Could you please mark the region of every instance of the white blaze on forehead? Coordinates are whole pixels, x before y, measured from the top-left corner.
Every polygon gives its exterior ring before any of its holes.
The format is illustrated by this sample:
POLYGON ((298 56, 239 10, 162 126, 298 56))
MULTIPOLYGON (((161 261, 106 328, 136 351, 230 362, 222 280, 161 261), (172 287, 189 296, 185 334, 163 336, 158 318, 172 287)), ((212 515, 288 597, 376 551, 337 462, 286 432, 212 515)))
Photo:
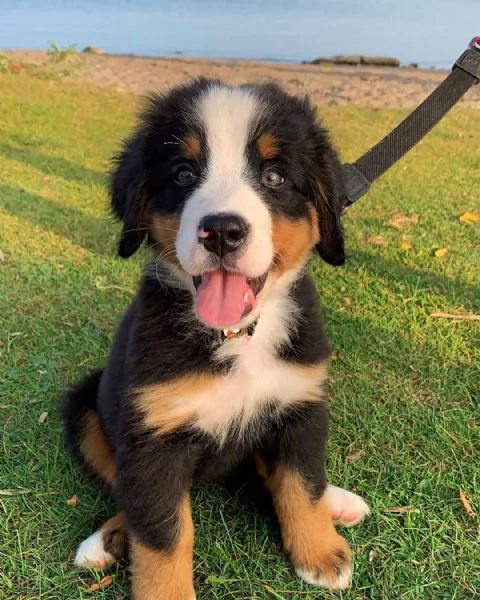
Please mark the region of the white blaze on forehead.
POLYGON ((198 241, 198 227, 202 218, 210 214, 233 213, 243 218, 249 225, 248 243, 236 264, 237 268, 252 278, 261 276, 268 270, 273 258, 272 229, 271 216, 265 203, 249 181, 246 154, 252 131, 264 114, 265 107, 252 88, 232 88, 213 84, 199 97, 194 117, 201 125, 205 132, 208 149, 208 164, 201 183, 188 200, 182 214, 177 242, 177 255, 184 269, 191 274, 203 274, 209 254, 198 241))
POLYGON ((221 86, 212 86, 200 99, 197 115, 205 128, 210 156, 209 173, 214 174, 218 177, 235 175, 240 176, 245 167, 245 151, 252 128, 261 116, 262 106, 252 90, 247 88, 229 88, 221 86))

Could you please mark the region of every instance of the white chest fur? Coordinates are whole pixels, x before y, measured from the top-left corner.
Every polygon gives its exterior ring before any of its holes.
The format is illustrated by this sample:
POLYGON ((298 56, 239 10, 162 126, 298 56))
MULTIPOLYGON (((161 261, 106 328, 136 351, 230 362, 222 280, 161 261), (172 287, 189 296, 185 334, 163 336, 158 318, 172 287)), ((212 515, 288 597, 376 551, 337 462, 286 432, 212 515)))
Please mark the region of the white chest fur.
POLYGON ((244 337, 228 341, 228 353, 236 356, 235 368, 227 375, 218 379, 210 389, 191 399, 195 405, 195 421, 198 428, 221 439, 225 436, 233 422, 237 423, 240 431, 253 420, 262 414, 262 408, 268 403, 275 403, 280 410, 294 403, 318 399, 320 386, 326 378, 326 366, 322 364, 308 367, 293 365, 275 357, 270 348, 265 348, 253 338, 244 337))
POLYGON ((185 379, 166 384, 161 384, 148 389, 139 390, 138 407, 144 412, 146 425, 164 432, 173 430, 184 423, 189 422, 202 431, 211 434, 220 441, 224 440, 234 424, 240 436, 247 425, 260 418, 266 405, 274 405, 280 410, 297 403, 317 401, 321 398, 322 386, 327 376, 327 367, 325 363, 302 365, 280 359, 277 355, 277 349, 283 343, 288 343, 291 330, 295 323, 296 307, 288 297, 278 295, 269 298, 262 308, 262 314, 252 337, 244 336, 225 341, 216 351, 216 356, 219 360, 232 359, 234 365, 227 375, 193 375, 185 379))

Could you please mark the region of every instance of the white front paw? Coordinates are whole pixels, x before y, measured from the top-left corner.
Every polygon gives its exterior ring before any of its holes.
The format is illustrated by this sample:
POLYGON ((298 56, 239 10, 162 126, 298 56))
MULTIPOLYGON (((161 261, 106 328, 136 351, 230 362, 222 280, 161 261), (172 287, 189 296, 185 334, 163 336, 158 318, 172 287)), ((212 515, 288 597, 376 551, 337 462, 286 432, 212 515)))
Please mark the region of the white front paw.
POLYGON ((299 568, 295 569, 296 574, 305 582, 311 585, 316 585, 331 589, 336 589, 343 590, 349 587, 351 579, 352 573, 351 567, 346 567, 333 579, 324 575, 320 570, 315 571, 311 570, 303 570, 299 568))

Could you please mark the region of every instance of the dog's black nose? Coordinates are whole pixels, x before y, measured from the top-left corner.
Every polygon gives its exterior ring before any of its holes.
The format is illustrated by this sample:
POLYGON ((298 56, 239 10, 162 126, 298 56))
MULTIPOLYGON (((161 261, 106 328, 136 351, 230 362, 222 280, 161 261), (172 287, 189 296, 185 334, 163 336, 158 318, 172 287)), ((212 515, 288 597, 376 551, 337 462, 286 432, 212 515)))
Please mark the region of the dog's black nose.
POLYGON ((200 222, 198 230, 198 239, 208 251, 213 253, 220 257, 230 252, 237 250, 246 240, 248 233, 248 224, 240 217, 234 214, 220 213, 205 216, 200 222))

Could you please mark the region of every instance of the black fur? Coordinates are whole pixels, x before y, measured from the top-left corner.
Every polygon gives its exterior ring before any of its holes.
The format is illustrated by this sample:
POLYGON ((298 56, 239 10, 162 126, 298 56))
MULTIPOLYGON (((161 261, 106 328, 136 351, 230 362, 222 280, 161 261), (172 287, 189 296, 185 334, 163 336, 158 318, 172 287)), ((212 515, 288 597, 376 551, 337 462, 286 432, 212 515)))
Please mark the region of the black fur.
MULTIPOLYGON (((252 140, 247 150, 250 176, 273 211, 294 218, 308 215, 308 204, 313 203, 319 215, 320 240, 316 247, 319 254, 325 261, 333 265, 342 265, 345 260, 343 228, 340 220, 343 183, 340 161, 331 144, 327 130, 319 124, 316 112, 307 97, 303 99, 290 96, 274 84, 250 85, 270 109, 252 132, 252 140), (286 185, 280 190, 261 190, 261 163, 253 141, 266 131, 273 131, 279 143, 282 158, 268 163, 287 175, 286 185)), ((181 146, 178 140, 184 132, 193 132, 200 138, 202 147, 201 160, 192 166, 201 174, 208 160, 205 133, 199 124, 193 123, 189 118, 196 100, 208 87, 220 82, 201 79, 193 84, 177 88, 167 96, 152 95, 142 115, 136 132, 125 144, 123 149, 115 158, 111 181, 111 207, 116 217, 123 222, 123 230, 119 242, 119 255, 124 258, 131 256, 140 246, 147 234, 148 225, 146 216, 148 212, 179 214, 192 189, 180 190, 173 182, 172 169, 185 161, 178 156, 181 146)))
POLYGON ((320 256, 328 263, 334 265, 342 265, 345 260, 343 229, 340 218, 342 209, 343 181, 340 161, 331 143, 327 130, 319 123, 316 111, 307 97, 299 98, 285 94, 286 93, 273 83, 254 87, 272 109, 268 117, 262 119, 256 134, 266 131, 274 131, 280 147, 281 161, 272 161, 272 166, 277 166, 286 173, 288 188, 283 187, 276 193, 270 193, 270 203, 272 210, 296 218, 307 215, 307 202, 313 202, 319 216, 320 240, 316 248, 320 256))
POLYGON ((204 133, 200 127, 187 118, 195 101, 201 92, 214 82, 201 78, 193 84, 176 88, 169 95, 152 94, 147 100, 146 107, 141 115, 137 131, 124 144, 123 148, 114 158, 110 185, 111 207, 113 213, 123 224, 123 230, 119 240, 118 255, 126 259, 136 252, 148 234, 147 210, 178 214, 189 192, 179 192, 172 179, 172 168, 183 162, 178 153, 180 136, 186 132, 195 132, 202 141, 202 164, 195 165, 199 170, 203 168, 208 157, 204 133))
POLYGON ((306 484, 307 489, 312 500, 317 500, 324 492, 327 484, 325 469, 325 453, 328 434, 328 408, 325 403, 316 403, 296 412, 294 418, 288 418, 284 421, 276 422, 263 443, 259 448, 259 452, 271 470, 279 463, 287 466, 293 471, 299 472, 306 484))
MULTIPOLYGON (((78 457, 78 425, 86 411, 98 409, 108 440, 118 455, 118 470, 120 474, 115 496, 121 507, 127 511, 131 527, 149 544, 158 548, 168 548, 174 539, 177 525, 175 514, 182 496, 194 481, 224 476, 241 463, 250 459, 255 450, 260 451, 272 466, 277 459, 300 471, 308 484, 313 498, 320 496, 326 485, 324 467, 328 417, 324 403, 307 408, 288 411, 279 419, 273 403, 270 409, 266 406, 262 426, 252 425, 251 433, 238 438, 235 423, 226 442, 220 445, 215 439, 191 430, 189 426, 163 437, 142 427, 134 405, 131 389, 180 378, 186 374, 211 372, 226 373, 232 366, 231 362, 218 363, 212 355, 220 342, 219 333, 198 323, 185 325, 185 312, 191 301, 188 293, 174 288, 164 289, 154 277, 146 275, 136 297, 120 325, 109 360, 98 387, 99 371, 79 385, 70 395, 65 412, 67 437, 76 457, 78 457), (92 395, 99 386, 98 399, 92 395)), ((326 360, 331 351, 323 330, 320 312, 316 305, 313 284, 305 275, 292 290, 293 297, 301 310, 293 343, 278 349, 279 358, 298 364, 312 364, 326 360)))
MULTIPOLYGON (((302 403, 283 409, 274 397, 263 404, 259 414, 239 436, 239 422, 232 422, 225 439, 220 440, 186 422, 173 432, 161 434, 146 427, 136 404, 136 390, 145 386, 166 383, 194 374, 226 375, 235 368, 235 359, 219 360, 215 353, 222 341, 218 331, 201 323, 193 314, 191 290, 170 284, 171 274, 167 266, 157 265, 155 270, 147 270, 137 294, 121 323, 105 370, 96 372, 71 390, 65 404, 65 428, 70 450, 83 463, 81 452, 82 420, 89 411, 98 411, 106 437, 116 456, 117 478, 114 493, 120 508, 126 511, 129 527, 148 546, 162 550, 171 549, 178 532, 178 514, 180 503, 194 482, 226 475, 241 464, 252 461, 254 454, 261 454, 270 470, 279 462, 300 474, 312 499, 318 499, 326 488, 325 449, 328 431, 328 411, 324 402, 302 403)), ((257 93, 271 109, 258 123, 247 149, 249 177, 271 211, 293 221, 309 216, 312 204, 317 209, 320 232, 319 253, 328 263, 341 264, 344 259, 343 234, 340 222, 340 164, 324 129, 317 124, 315 112, 308 101, 292 98, 273 85, 253 86, 257 93), (280 190, 266 190, 260 186, 260 161, 254 142, 262 132, 274 131, 281 157, 271 164, 287 176, 287 184, 280 190)), ((128 257, 138 249, 146 237, 152 242, 147 226, 153 213, 179 216, 192 190, 174 184, 175 167, 182 162, 177 141, 186 133, 194 131, 202 146, 201 156, 193 167, 200 173, 208 156, 205 133, 199 124, 190 122, 189 115, 199 96, 212 82, 201 80, 192 85, 177 89, 168 96, 151 98, 137 130, 116 159, 111 181, 111 204, 113 212, 124 223, 119 245, 119 256, 128 257)), ((289 340, 276 349, 276 357, 287 366, 312 366, 327 361, 330 353, 313 284, 303 273, 288 291, 297 311, 289 340)))

